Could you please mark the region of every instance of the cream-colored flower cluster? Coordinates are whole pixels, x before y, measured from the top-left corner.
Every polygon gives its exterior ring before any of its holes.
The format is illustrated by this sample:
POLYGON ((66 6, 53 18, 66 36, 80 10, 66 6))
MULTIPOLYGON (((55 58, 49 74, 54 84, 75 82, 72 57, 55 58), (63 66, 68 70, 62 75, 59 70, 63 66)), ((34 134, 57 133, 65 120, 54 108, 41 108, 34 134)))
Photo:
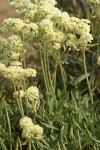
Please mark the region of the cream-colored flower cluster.
POLYGON ((39 99, 39 89, 36 87, 30 86, 32 87, 29 87, 26 91, 25 95, 26 97, 29 101, 33 101, 39 99))
MULTIPOLYGON (((28 20, 21 21, 23 20, 16 18, 8 18, 10 19, 5 19, 3 22, 3 27, 1 28, 0 29, 1 32, 10 32, 8 31, 12 32, 17 35, 18 34, 21 38, 23 41, 31 42, 32 41, 38 36, 38 25, 35 23, 30 23, 30 21, 28 20)), ((12 38, 14 38, 13 36, 12 38)), ((16 36, 15 38, 17 38, 16 36)))
POLYGON ((36 112, 38 109, 40 104, 39 97, 39 89, 36 87, 32 86, 28 88, 25 93, 25 97, 28 101, 28 105, 33 112, 36 112))
POLYGON ((60 50, 62 46, 65 46, 67 50, 68 47, 78 50, 82 49, 86 47, 88 43, 92 41, 92 36, 90 33, 90 21, 86 19, 79 19, 75 17, 70 17, 67 12, 63 12, 54 6, 56 5, 56 0, 35 0, 34 4, 30 1, 28 0, 25 2, 22 0, 23 4, 22 3, 21 5, 19 0, 9 0, 9 1, 13 7, 14 6, 17 9, 24 19, 29 20, 31 25, 31 23, 35 23, 37 26, 37 31, 39 35, 40 40, 43 44, 48 42, 49 51, 55 52, 55 50, 60 50), (24 11, 24 13, 21 12, 24 11))
POLYGON ((29 108, 32 112, 36 112, 38 108, 40 103, 39 100, 39 89, 36 87, 31 86, 26 90, 24 83, 24 81, 30 77, 36 77, 37 72, 36 71, 35 69, 29 68, 24 68, 23 64, 24 64, 23 56, 25 52, 29 49, 30 49, 30 45, 29 43, 24 41, 20 35, 21 31, 22 33, 24 29, 26 30, 25 35, 28 31, 30 35, 30 31, 33 35, 31 36, 35 35, 35 29, 37 32, 37 28, 36 24, 32 23, 26 25, 26 23, 24 23, 19 19, 13 19, 9 18, 11 19, 6 19, 4 22, 4 28, 9 31, 12 31, 14 34, 7 39, 5 39, 1 37, 0 40, 2 52, 2 63, 0 63, 0 71, 4 77, 5 78, 9 79, 15 86, 15 87, 19 86, 23 86, 23 90, 17 89, 16 87, 16 90, 13 95, 15 97, 18 99, 26 99, 28 100, 27 104, 29 108), (14 33, 14 31, 16 32, 20 32, 18 34, 14 33), (21 22, 21 27, 20 25, 21 22), (31 31, 30 30, 31 28, 31 31))
POLYGON ((43 128, 38 125, 34 125, 31 118, 27 117, 23 117, 25 118, 21 118, 19 124, 20 122, 20 126, 22 130, 22 138, 24 138, 28 140, 29 139, 33 139, 31 138, 39 140, 43 138, 43 128))
POLYGON ((21 97, 19 98, 23 98, 27 99, 27 106, 33 111, 31 112, 35 112, 36 114, 37 109, 38 109, 40 104, 39 95, 39 90, 36 86, 33 86, 29 87, 27 90, 23 91, 25 90, 20 90, 13 93, 13 97, 17 98, 21 97))
POLYGON ((7 39, 5 39, 1 38, 0 40, 2 49, 3 49, 3 55, 2 53, 3 63, 4 63, 8 66, 21 66, 22 62, 21 64, 22 60, 22 55, 25 51, 26 53, 26 50, 30 49, 30 45, 27 43, 23 42, 19 36, 17 35, 13 35, 7 39))
POLYGON ((3 53, 2 56, 2 63, 0 63, 0 71, 3 73, 4 77, 10 80, 15 84, 18 84, 18 82, 22 82, 25 78, 34 77, 36 77, 36 70, 31 68, 24 69, 23 66, 23 55, 29 48, 30 50, 30 46, 26 41, 26 43, 20 38, 21 37, 17 35, 13 35, 7 39, 0 38, 0 42, 2 42, 1 45, 3 53))
POLYGON ((21 30, 22 30, 23 26, 24 26, 24 22, 18 18, 8 18, 10 19, 5 19, 3 23, 5 29, 6 27, 8 30, 9 31, 17 32, 21 30))
POLYGON ((3 73, 5 78, 9 79, 9 80, 13 81, 14 84, 18 84, 18 82, 20 82, 24 80, 25 78, 26 76, 26 78, 31 77, 36 77, 36 70, 32 69, 31 68, 32 72, 30 74, 30 68, 28 69, 23 69, 22 67, 18 66, 9 66, 11 67, 6 67, 3 73))

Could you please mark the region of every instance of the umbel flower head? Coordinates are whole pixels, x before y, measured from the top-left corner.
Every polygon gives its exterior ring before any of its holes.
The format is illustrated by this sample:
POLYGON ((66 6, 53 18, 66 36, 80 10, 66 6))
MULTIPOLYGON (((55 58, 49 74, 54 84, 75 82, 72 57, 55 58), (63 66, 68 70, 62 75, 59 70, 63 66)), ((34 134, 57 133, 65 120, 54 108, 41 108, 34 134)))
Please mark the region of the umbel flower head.
POLYGON ((36 77, 36 70, 32 69, 23 69, 22 67, 18 66, 9 66, 11 67, 6 67, 8 68, 4 69, 4 73, 3 73, 5 78, 6 78, 14 82, 15 83, 19 83, 17 82, 22 81, 26 78, 25 77, 29 78, 27 77, 36 77))
POLYGON ((34 125, 31 118, 30 118, 26 116, 26 117, 21 118, 19 122, 20 126, 20 127, 22 130, 22 138, 24 138, 28 140, 28 139, 32 139, 33 138, 38 140, 42 138, 43 138, 43 128, 39 126, 41 125, 34 125))
POLYGON ((38 140, 42 138, 43 138, 43 129, 44 128, 40 127, 40 125, 35 125, 34 124, 33 129, 34 138, 38 140))
POLYGON ((28 105, 30 109, 34 112, 36 112, 36 111, 39 107, 40 103, 39 96, 39 89, 35 86, 36 87, 32 86, 28 88, 25 92, 25 96, 28 101, 28 105))
MULTIPOLYGON (((23 18, 24 22, 27 20, 29 21, 28 24, 30 24, 32 30, 30 32, 30 30, 26 30, 29 32, 23 32, 26 37, 26 39, 31 39, 29 40, 35 39, 31 37, 33 33, 33 37, 38 37, 43 45, 45 45, 45 43, 48 43, 48 47, 50 54, 53 49, 53 52, 60 50, 62 46, 66 47, 67 50, 69 47, 79 51, 81 49, 85 48, 89 42, 91 42, 93 39, 92 35, 90 33, 90 21, 86 19, 81 19, 74 17, 70 17, 68 13, 67 12, 63 12, 54 6, 56 5, 56 0, 35 0, 34 3, 34 4, 29 0, 22 0, 20 3, 20 0, 9 0, 10 4, 15 7, 18 12, 20 13, 23 18), (32 31, 34 32, 31 34, 32 31)), ((26 26, 28 27, 30 25, 26 25, 27 23, 26 23, 22 30, 24 31, 25 27, 26 26)))
POLYGON ((22 29, 24 25, 24 23, 21 19, 17 18, 8 18, 10 19, 5 19, 3 23, 5 29, 6 27, 8 30, 9 31, 17 32, 21 30, 22 30, 22 29))
POLYGON ((25 93, 25 97, 30 101, 38 100, 39 98, 39 89, 36 87, 32 86, 28 88, 25 93))

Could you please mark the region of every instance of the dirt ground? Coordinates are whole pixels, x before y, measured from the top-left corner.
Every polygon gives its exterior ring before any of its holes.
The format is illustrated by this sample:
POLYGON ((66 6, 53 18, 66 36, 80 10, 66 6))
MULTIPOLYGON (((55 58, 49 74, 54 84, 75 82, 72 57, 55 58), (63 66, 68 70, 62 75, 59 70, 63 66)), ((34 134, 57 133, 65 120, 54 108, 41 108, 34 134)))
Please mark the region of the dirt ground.
POLYGON ((11 7, 8 1, 9 0, 0 0, 0 26, 2 26, 2 23, 4 19, 12 17, 10 18, 15 17, 18 15, 15 13, 15 12, 14 8, 11 7))

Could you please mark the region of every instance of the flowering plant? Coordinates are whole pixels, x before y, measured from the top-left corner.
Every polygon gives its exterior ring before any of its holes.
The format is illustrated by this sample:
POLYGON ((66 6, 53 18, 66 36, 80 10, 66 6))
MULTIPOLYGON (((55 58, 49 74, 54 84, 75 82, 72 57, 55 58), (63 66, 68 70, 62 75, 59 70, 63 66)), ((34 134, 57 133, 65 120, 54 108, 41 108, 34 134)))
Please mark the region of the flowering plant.
MULTIPOLYGON (((92 35, 90 32, 90 21, 87 19, 80 19, 75 17, 71 17, 67 12, 64 12, 57 8, 56 5, 57 4, 55 0, 35 0, 32 2, 29 0, 9 0, 9 2, 16 10, 20 15, 21 19, 17 18, 11 18, 3 20, 3 25, 0 29, 1 36, 0 37, 1 50, 0 71, 2 77, 8 82, 13 85, 13 98, 18 107, 14 107, 18 115, 18 136, 16 136, 16 150, 20 147, 20 149, 25 149, 23 145, 30 150, 33 146, 33 149, 50 149, 49 142, 50 144, 50 139, 44 140, 45 130, 43 134, 43 127, 49 128, 52 135, 51 137, 52 141, 57 143, 57 148, 55 145, 54 148, 60 150, 59 141, 59 136, 57 137, 55 136, 55 132, 61 132, 61 144, 63 145, 63 149, 65 150, 66 141, 74 139, 75 141, 74 133, 77 134, 73 126, 69 127, 67 123, 65 125, 63 121, 69 120, 69 115, 72 116, 71 123, 75 125, 75 128, 78 128, 77 132, 78 140, 78 146, 75 147, 75 149, 79 148, 81 150, 82 148, 81 144, 82 142, 79 136, 80 131, 82 137, 89 136, 94 141, 98 144, 98 140, 94 139, 88 130, 88 128, 86 125, 88 119, 92 120, 87 111, 87 108, 90 106, 83 104, 87 101, 87 97, 83 97, 83 101, 79 102, 78 103, 77 98, 81 95, 77 94, 73 95, 72 91, 70 92, 69 97, 70 98, 70 93, 73 101, 73 102, 68 103, 67 99, 68 97, 67 81, 67 77, 64 65, 68 63, 66 60, 66 56, 71 52, 81 52, 83 56, 84 69, 91 101, 92 105, 94 102, 93 95, 91 89, 87 71, 86 67, 85 56, 85 51, 89 43, 91 43, 93 39, 92 35), (35 69, 26 67, 25 57, 26 53, 32 50, 32 45, 37 42, 39 55, 40 57, 44 83, 45 87, 43 96, 40 91, 39 93, 39 88, 34 81, 30 86, 29 78, 35 78, 38 73, 35 69), (61 75, 61 79, 62 85, 61 89, 65 92, 64 97, 60 98, 61 92, 58 88, 57 78, 58 70, 61 75), (55 124, 56 126, 55 120, 57 120, 58 116, 63 120, 62 123, 59 118, 59 123, 58 127, 61 125, 62 126, 61 131, 57 128, 52 125, 55 124), (84 128, 86 131, 83 136, 83 131, 80 126, 76 121, 80 122, 81 126, 84 119, 84 128), (65 133, 69 129, 70 135, 67 139, 64 133, 65 127, 66 129, 65 133), (3 35, 10 32, 11 36, 7 38, 3 35), (78 105, 84 105, 84 109, 82 108, 79 109, 78 105), (56 110, 61 108, 58 114, 56 110), (46 113, 44 106, 48 109, 46 113), (43 111, 43 115, 39 113, 43 111), (49 126, 45 121, 49 122, 49 126), (86 112, 83 111, 86 107, 86 112), (64 116, 66 111, 66 117, 64 116), (60 99, 61 103, 58 101, 60 99), (42 99, 46 99, 46 101, 42 99)), ((5 107, 9 132, 10 146, 7 147, 11 150, 14 148, 13 143, 11 121, 8 114, 9 110, 5 102, 5 107)), ((0 144, 4 146, 3 142, 0 144)), ((99 57, 98 59, 98 65, 99 63, 99 57)), ((94 121, 97 119, 95 117, 94 121)))

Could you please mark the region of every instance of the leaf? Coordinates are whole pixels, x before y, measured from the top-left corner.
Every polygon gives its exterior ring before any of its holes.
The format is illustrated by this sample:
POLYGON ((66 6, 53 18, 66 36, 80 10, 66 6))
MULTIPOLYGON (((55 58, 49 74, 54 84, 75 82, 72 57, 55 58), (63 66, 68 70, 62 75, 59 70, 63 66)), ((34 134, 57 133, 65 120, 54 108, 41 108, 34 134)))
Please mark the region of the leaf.
POLYGON ((42 142, 49 148, 50 148, 48 143, 43 139, 41 139, 42 142))
MULTIPOLYGON (((76 79, 74 83, 72 84, 75 86, 79 83, 85 79, 86 79, 86 75, 84 74, 82 75, 76 79)), ((90 73, 87 74, 89 78, 90 74, 90 73)))
POLYGON ((44 145, 40 142, 39 141, 37 142, 38 144, 41 148, 46 148, 44 149, 50 150, 50 147, 44 145))
POLYGON ((41 123, 46 127, 52 129, 59 130, 57 128, 52 125, 45 123, 41 123))
POLYGON ((2 139, 0 137, 0 144, 2 148, 2 150, 7 150, 7 149, 2 139))

